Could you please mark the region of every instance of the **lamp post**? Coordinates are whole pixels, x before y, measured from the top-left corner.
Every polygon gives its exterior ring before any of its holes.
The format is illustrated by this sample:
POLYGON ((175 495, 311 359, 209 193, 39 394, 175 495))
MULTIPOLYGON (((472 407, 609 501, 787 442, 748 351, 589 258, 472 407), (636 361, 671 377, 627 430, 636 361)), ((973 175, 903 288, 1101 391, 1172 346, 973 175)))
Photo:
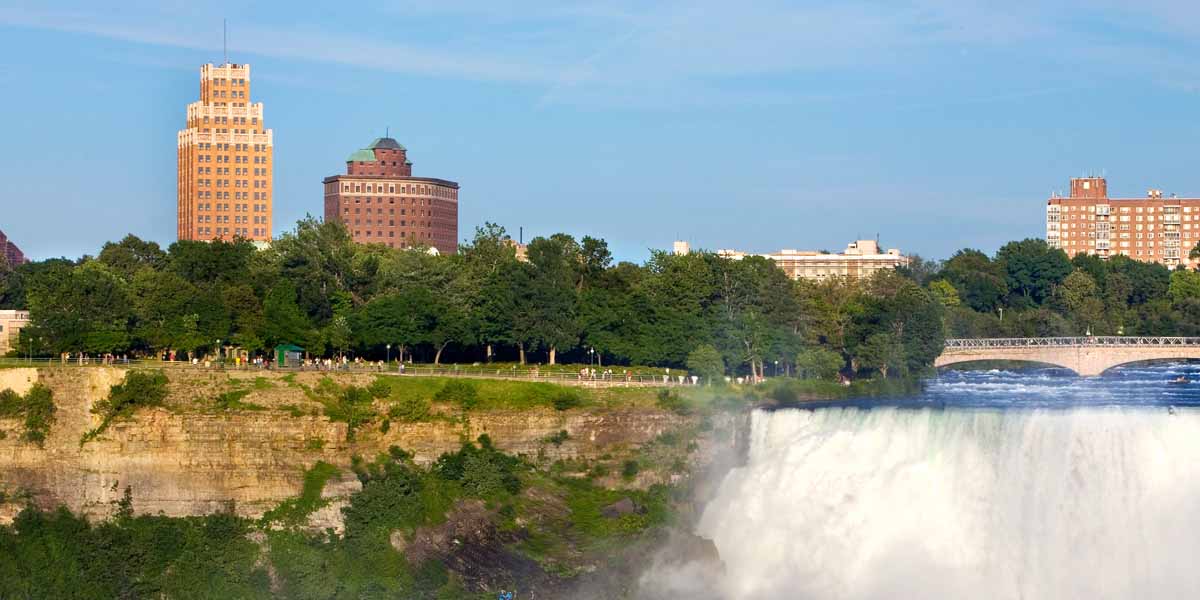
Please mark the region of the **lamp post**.
MULTIPOLYGON (((591 369, 593 364, 594 348, 595 347, 589 347, 588 353, 589 355, 589 369, 591 369)), ((589 371, 589 375, 591 374, 589 371)))
POLYGON ((777 377, 778 375, 778 371, 779 361, 775 359, 774 364, 773 376, 777 377))
POLYGON ((389 343, 385 345, 387 350, 386 356, 387 358, 385 363, 390 364, 390 352, 391 344, 389 343))
POLYGON ((217 359, 219 363, 222 359, 222 355, 221 340, 217 338, 216 343, 217 359))
POLYGON ((1003 307, 998 307, 999 315, 999 320, 1002 324, 1003 320, 1003 315, 1004 311, 1003 307))

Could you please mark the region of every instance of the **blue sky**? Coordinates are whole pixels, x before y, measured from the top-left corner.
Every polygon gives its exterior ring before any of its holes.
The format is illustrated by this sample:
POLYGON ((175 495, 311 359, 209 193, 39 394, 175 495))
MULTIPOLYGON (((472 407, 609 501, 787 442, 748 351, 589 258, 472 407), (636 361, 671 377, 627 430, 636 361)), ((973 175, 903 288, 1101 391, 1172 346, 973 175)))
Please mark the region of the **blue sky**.
POLYGON ((488 220, 530 237, 562 231, 605 237, 619 259, 639 261, 679 237, 699 247, 764 251, 781 248, 840 249, 853 238, 880 236, 884 244, 939 259, 966 245, 991 251, 1009 239, 1043 235, 1043 200, 1075 174, 1105 172, 1112 194, 1141 196, 1149 186, 1188 196, 1200 195, 1200 169, 1196 169, 1200 101, 1200 5, 1194 2, 899 0, 872 2, 636 2, 426 0, 309 6, 288 2, 18 2, 0 1, 0 111, 5 117, 0 155, 0 227, 33 258, 94 253, 103 242, 131 233, 168 244, 175 232, 175 135, 198 92, 199 65, 221 60, 221 19, 228 16, 230 60, 253 64, 253 100, 264 102, 266 123, 276 131, 276 233, 322 208, 320 178, 343 171, 345 157, 388 128, 409 150, 416 174, 461 182, 460 238, 488 220))

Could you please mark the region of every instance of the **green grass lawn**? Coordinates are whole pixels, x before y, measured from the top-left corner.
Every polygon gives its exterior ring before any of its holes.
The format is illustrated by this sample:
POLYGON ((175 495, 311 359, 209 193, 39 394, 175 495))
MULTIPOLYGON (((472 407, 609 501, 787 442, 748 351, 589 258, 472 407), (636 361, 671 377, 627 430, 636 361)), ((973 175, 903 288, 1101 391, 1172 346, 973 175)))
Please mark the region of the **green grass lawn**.
POLYGON ((414 397, 432 402, 448 381, 463 381, 475 388, 476 398, 471 410, 527 410, 539 408, 556 408, 556 401, 568 396, 577 400, 576 406, 591 408, 616 408, 636 406, 653 407, 656 402, 656 390, 644 388, 602 388, 594 389, 540 382, 479 379, 463 379, 436 377, 404 377, 382 376, 378 378, 392 388, 390 398, 414 397))

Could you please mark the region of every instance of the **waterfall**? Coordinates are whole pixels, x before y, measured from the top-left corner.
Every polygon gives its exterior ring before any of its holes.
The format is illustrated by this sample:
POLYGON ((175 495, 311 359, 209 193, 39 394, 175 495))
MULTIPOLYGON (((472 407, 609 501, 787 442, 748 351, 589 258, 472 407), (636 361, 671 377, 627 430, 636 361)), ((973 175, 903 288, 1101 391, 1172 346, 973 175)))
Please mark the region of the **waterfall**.
POLYGON ((928 408, 832 408, 755 413, 748 464, 729 473, 700 519, 696 532, 714 541, 725 565, 725 575, 689 576, 697 596, 744 599, 990 598, 1004 599, 1183 598, 1200 591, 1200 409, 1110 406, 1056 409, 928 408))

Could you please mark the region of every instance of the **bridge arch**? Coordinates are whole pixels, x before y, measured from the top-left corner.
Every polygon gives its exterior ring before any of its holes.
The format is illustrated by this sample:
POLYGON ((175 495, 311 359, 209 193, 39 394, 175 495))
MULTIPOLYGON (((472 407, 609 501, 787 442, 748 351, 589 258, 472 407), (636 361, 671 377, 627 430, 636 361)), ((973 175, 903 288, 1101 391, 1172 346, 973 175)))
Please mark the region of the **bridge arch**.
POLYGON ((1121 368, 1143 365, 1147 366, 1160 363, 1171 362, 1182 362, 1193 363, 1200 362, 1200 358, 1192 358, 1172 356, 1164 356, 1166 357, 1140 359, 1128 361, 1110 365, 1101 371, 1100 375, 1104 375, 1121 368))
POLYGON ((1023 367, 1052 367, 1066 370, 1078 375, 1074 368, 1061 362, 1051 362, 1043 360, 1012 358, 995 358, 949 357, 943 360, 936 361, 934 365, 937 369, 942 370, 954 367, 969 369, 971 364, 978 364, 981 368, 990 363, 1016 363, 1023 367))
POLYGON ((1049 364, 1070 370, 1081 376, 1098 376, 1117 366, 1149 361, 1200 359, 1200 337, 1144 337, 1088 336, 1083 337, 1037 338, 947 339, 943 353, 933 363, 937 367, 980 361, 1007 361, 1049 364))

